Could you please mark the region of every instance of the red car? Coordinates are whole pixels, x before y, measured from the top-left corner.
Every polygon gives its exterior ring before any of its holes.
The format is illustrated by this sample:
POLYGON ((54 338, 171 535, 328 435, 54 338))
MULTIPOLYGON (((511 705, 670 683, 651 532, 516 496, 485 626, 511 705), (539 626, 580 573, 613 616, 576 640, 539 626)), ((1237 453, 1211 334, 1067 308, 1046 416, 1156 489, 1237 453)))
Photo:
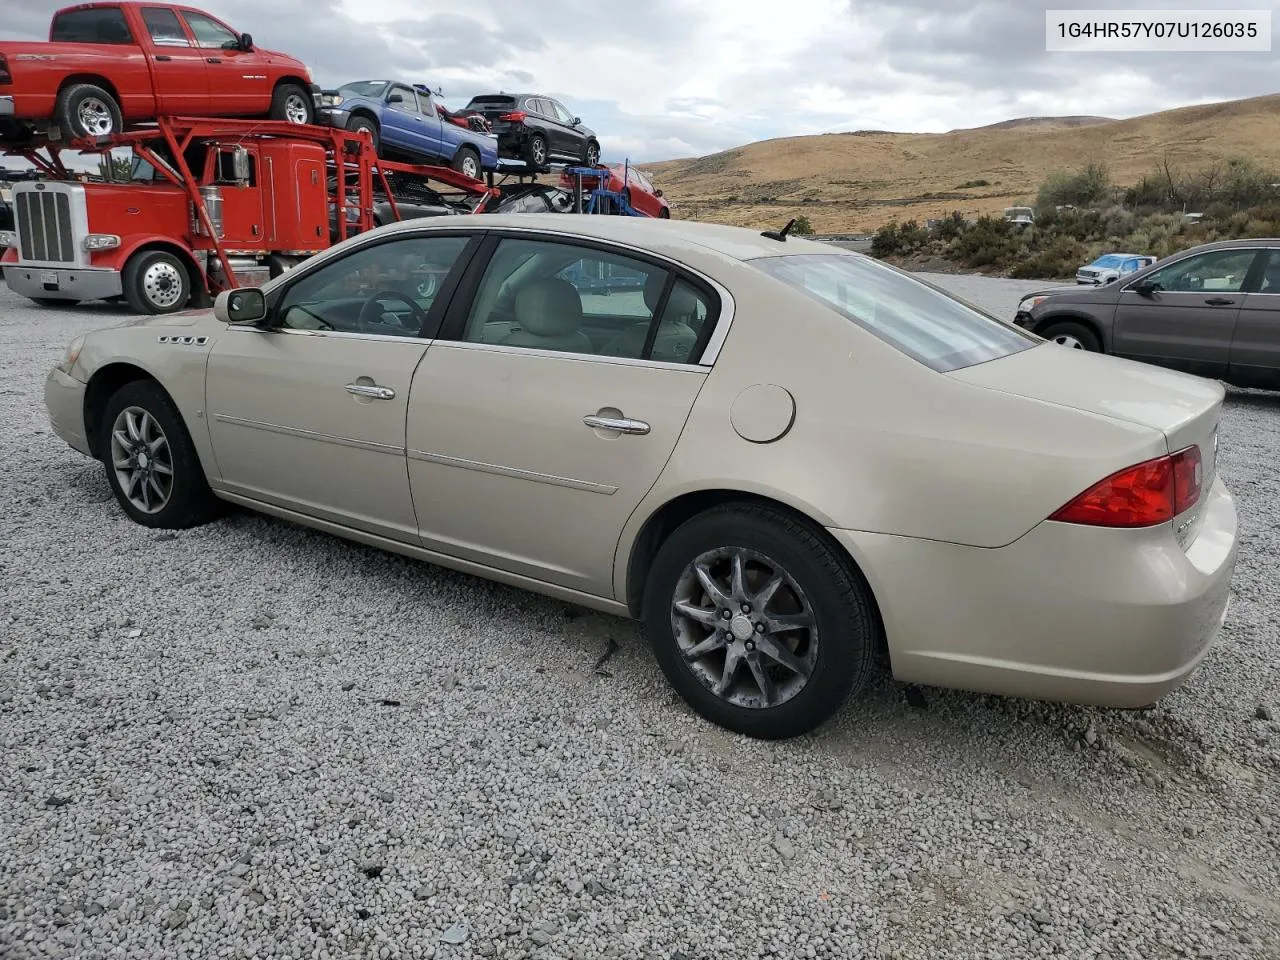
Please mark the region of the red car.
MULTIPOLYGON (((616 164, 603 168, 607 175, 604 188, 612 192, 622 193, 629 205, 642 215, 658 218, 670 218, 669 206, 660 189, 655 189, 645 176, 638 169, 622 164, 616 164)), ((597 178, 583 176, 583 192, 595 189, 598 182, 597 178)), ((574 187, 574 177, 566 172, 561 178, 561 185, 571 191, 574 187)))
POLYGON ((248 34, 239 33, 207 13, 181 5, 98 2, 69 7, 53 14, 48 42, 0 41, 0 137, 51 125, 67 139, 119 134, 128 124, 153 120, 160 116, 265 117, 301 124, 313 123, 320 92, 306 66, 295 58, 256 47, 248 34))

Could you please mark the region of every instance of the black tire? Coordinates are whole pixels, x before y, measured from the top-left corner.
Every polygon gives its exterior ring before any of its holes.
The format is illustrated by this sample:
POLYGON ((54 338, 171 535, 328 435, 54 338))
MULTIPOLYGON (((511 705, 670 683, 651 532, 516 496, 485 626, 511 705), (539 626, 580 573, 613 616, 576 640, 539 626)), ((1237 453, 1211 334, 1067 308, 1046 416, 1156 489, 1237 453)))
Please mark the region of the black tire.
POLYGON ((1038 333, 1041 337, 1075 349, 1081 349, 1091 352, 1101 352, 1101 343, 1095 332, 1083 323, 1072 321, 1056 321, 1050 320, 1042 326, 1038 333))
POLYGON ((152 250, 135 253, 127 263, 122 278, 125 298, 136 313, 157 315, 173 313, 186 308, 191 299, 192 291, 191 278, 184 263, 176 256, 165 251, 152 250))
MULTIPOLYGON (((146 527, 162 529, 183 529, 207 523, 218 515, 220 503, 211 490, 185 424, 169 396, 154 380, 138 380, 127 383, 108 400, 99 424, 98 449, 111 488, 124 512, 134 521, 146 527), (123 487, 120 473, 114 467, 113 431, 120 414, 129 409, 144 411, 160 429, 165 441, 153 459, 171 470, 166 500, 155 511, 147 512, 132 502, 123 487)), ((163 485, 163 474, 157 474, 158 481, 163 485)))
MULTIPOLYGON (((774 508, 751 504, 731 504, 697 515, 677 528, 660 547, 647 576, 642 611, 643 627, 665 676, 691 708, 711 722, 735 732, 762 739, 781 739, 804 734, 824 723, 865 683, 881 641, 881 628, 868 587, 846 557, 812 525, 774 508), (808 601, 817 633, 803 630, 790 651, 797 656, 808 656, 812 667, 808 680, 774 706, 744 705, 721 697, 708 685, 712 682, 685 659, 671 612, 678 590, 683 590, 696 557, 721 549, 741 549, 766 559, 787 574, 808 601), (817 635, 816 647, 808 646, 817 635)), ((785 586, 764 607, 796 597, 785 586)), ((748 632, 748 638, 739 637, 740 653, 762 634, 748 632)), ((753 688, 763 690, 748 666, 742 667, 753 688)), ((722 658, 710 661, 709 673, 724 667, 722 658)), ((739 616, 727 621, 737 631, 739 616)), ((689 639, 690 644, 702 638, 700 632, 689 639)), ((753 655, 761 659, 761 647, 753 655)), ((759 582, 749 588, 758 591, 759 582)))
POLYGON ((583 157, 583 162, 585 166, 594 167, 599 163, 600 149, 599 145, 596 141, 592 140, 587 142, 583 157))
POLYGON ((315 117, 314 101, 310 93, 297 84, 285 83, 277 86, 274 92, 269 117, 273 120, 288 122, 301 125, 314 123, 315 117))
POLYGON ((55 107, 55 120, 65 139, 74 140, 89 137, 107 136, 121 133, 123 128, 122 114, 118 103, 110 93, 96 85, 84 83, 73 83, 64 88, 59 94, 55 107))
POLYGON ((666 219, 670 219, 670 215, 669 208, 665 207, 660 209, 659 218, 666 219))
POLYGON ((372 118, 361 116, 357 116, 350 119, 346 128, 352 132, 358 132, 361 130, 369 130, 372 140, 372 145, 376 154, 380 149, 380 134, 377 123, 372 118))
POLYGON ((527 164, 537 167, 547 166, 550 158, 546 138, 540 134, 532 134, 526 142, 524 148, 524 158, 527 164))
POLYGON ((475 148, 468 146, 462 146, 457 151, 451 164, 451 168, 479 181, 482 177, 481 156, 475 148))
POLYGON ((47 308, 69 308, 77 305, 82 301, 74 299, 37 298, 36 296, 30 299, 39 306, 47 308))

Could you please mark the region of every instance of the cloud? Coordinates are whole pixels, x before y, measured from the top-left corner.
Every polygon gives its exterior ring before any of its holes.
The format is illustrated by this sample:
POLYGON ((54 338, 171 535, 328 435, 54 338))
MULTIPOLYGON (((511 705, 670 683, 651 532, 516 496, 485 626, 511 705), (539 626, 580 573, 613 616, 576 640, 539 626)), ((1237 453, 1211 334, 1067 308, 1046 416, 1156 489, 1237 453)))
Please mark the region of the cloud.
MULTIPOLYGON (((397 77, 442 88, 450 106, 461 106, 475 94, 503 89, 542 92, 561 99, 600 135, 606 159, 653 160, 710 153, 756 139, 854 129, 941 131, 1029 115, 1086 114, 1129 116, 1182 105, 1274 92, 1273 54, 1045 53, 1045 4, 1008 0, 793 0, 785 4, 760 0, 651 0, 619 8, 588 0, 471 0, 465 5, 437 0, 203 0, 200 4, 265 47, 291 52, 307 62, 326 87, 356 79, 397 77)), ((65 0, 0 0, 0 23, 7 37, 42 40, 51 14, 65 0)), ((1129 9, 1205 8, 1204 0, 1125 0, 1129 9)), ((1052 0, 1054 8, 1087 9, 1102 6, 1095 0, 1052 0)))

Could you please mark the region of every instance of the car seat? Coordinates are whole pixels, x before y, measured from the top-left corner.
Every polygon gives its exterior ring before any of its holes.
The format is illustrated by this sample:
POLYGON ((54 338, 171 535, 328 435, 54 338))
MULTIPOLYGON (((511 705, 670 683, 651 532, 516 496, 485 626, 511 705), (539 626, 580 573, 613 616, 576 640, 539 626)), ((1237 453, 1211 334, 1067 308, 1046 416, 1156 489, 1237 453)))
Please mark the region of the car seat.
POLYGON ((1264 272, 1263 282, 1260 288, 1260 292, 1273 293, 1280 293, 1280 263, 1273 258, 1268 264, 1264 272))
POLYGON ((593 346, 586 334, 582 332, 583 314, 581 299, 576 288, 565 280, 547 278, 524 287, 517 292, 514 302, 515 321, 518 327, 499 342, 503 345, 537 348, 564 352, 593 353, 593 346))
MULTIPOLYGON (((685 363, 690 362, 692 352, 698 338, 698 331, 690 323, 697 323, 698 297, 686 283, 677 280, 671 291, 648 359, 662 362, 685 363)), ((642 321, 629 327, 612 340, 601 352, 605 355, 640 358, 652 321, 642 321)), ((643 291, 644 300, 651 313, 655 310, 666 280, 666 274, 658 274, 648 278, 643 291)))

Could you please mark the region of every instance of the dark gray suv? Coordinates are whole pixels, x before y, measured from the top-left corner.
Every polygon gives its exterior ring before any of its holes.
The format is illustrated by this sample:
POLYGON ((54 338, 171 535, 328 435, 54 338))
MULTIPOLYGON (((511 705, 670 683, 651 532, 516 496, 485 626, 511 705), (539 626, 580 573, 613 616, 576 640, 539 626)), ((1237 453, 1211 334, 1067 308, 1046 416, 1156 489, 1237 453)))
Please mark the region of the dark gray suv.
POLYGON ((1121 356, 1224 381, 1238 386, 1280 390, 1280 239, 1222 241, 1191 248, 1102 287, 1054 287, 1025 296, 1019 304, 1015 323, 1064 346, 1121 356))

